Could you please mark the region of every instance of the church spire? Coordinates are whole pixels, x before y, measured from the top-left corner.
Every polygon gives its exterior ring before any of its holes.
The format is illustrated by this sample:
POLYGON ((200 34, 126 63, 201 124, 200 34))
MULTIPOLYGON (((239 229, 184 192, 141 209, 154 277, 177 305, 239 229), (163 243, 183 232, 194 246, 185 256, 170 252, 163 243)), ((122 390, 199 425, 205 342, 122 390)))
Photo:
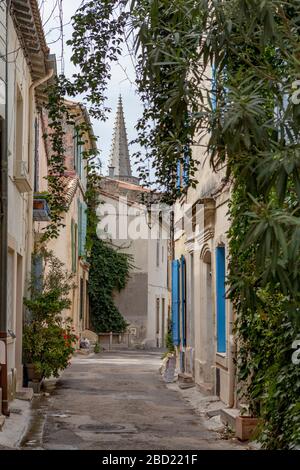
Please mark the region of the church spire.
POLYGON ((119 179, 131 179, 132 175, 129 152, 127 136, 121 94, 119 98, 116 118, 114 131, 111 150, 110 156, 109 169, 109 176, 119 179))

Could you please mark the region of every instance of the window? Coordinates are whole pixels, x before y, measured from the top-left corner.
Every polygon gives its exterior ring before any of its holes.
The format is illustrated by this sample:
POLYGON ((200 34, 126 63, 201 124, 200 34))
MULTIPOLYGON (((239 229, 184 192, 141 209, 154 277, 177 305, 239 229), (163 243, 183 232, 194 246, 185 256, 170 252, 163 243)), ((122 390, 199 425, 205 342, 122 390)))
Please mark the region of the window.
POLYGON ((179 189, 181 188, 182 178, 182 167, 180 159, 177 163, 177 176, 176 185, 177 189, 179 189))
POLYGON ((217 106, 217 74, 215 65, 213 65, 212 68, 212 79, 211 98, 211 102, 213 111, 215 111, 217 106))
POLYGON ((216 252, 216 290, 217 312, 217 352, 222 353, 226 353, 226 303, 225 280, 226 273, 225 262, 225 247, 217 247, 216 252))
POLYGON ((181 335, 182 345, 186 347, 186 262, 184 256, 182 256, 181 259, 181 335))
POLYGON ((180 300, 179 274, 180 272, 180 264, 179 260, 174 260, 172 263, 172 327, 173 341, 174 345, 178 346, 180 342, 179 320, 180 300))
POLYGON ((189 182, 189 159, 188 148, 186 148, 184 153, 184 157, 182 162, 180 159, 177 163, 177 178, 176 185, 177 189, 179 189, 187 187, 189 182))
POLYGON ((77 269, 77 233, 78 227, 74 220, 72 218, 71 225, 71 240, 72 260, 72 272, 75 273, 77 269))
POLYGON ((74 129, 74 168, 76 171, 80 179, 82 176, 83 162, 82 158, 83 148, 81 139, 78 130, 74 129))
POLYGON ((80 257, 84 257, 85 255, 86 242, 87 226, 87 206, 85 202, 80 202, 82 201, 78 200, 78 226, 79 230, 78 239, 78 252, 80 257))

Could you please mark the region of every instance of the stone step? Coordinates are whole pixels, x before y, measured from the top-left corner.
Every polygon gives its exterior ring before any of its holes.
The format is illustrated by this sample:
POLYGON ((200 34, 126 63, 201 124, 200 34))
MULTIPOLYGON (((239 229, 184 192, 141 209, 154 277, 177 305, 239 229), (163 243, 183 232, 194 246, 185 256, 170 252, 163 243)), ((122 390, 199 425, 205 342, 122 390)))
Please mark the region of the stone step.
POLYGON ((227 426, 229 426, 234 432, 236 429, 236 417, 239 416, 240 412, 240 410, 236 408, 225 408, 221 410, 221 419, 223 423, 227 426))
POLYGON ((16 398, 20 400, 27 401, 32 401, 34 394, 33 389, 31 388, 21 388, 17 390, 16 394, 16 398))
POLYGON ((178 376, 178 382, 182 384, 194 384, 194 379, 192 375, 192 374, 183 373, 179 373, 178 376))
POLYGON ((214 387, 212 383, 199 383, 197 384, 197 388, 203 395, 208 396, 209 396, 213 395, 214 389, 214 387))

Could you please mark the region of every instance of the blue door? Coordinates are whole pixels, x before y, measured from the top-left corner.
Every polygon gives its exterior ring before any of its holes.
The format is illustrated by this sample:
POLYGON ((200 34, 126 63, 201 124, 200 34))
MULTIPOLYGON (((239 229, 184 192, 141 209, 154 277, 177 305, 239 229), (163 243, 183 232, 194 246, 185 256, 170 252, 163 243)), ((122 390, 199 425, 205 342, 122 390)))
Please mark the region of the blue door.
POLYGON ((182 256, 181 261, 181 315, 182 331, 181 338, 182 342, 182 346, 186 347, 186 262, 184 256, 182 256))
POLYGON ((216 283, 217 317, 217 352, 222 353, 226 353, 226 293, 225 278, 226 274, 225 261, 225 247, 218 247, 216 250, 216 283))
POLYGON ((173 342, 177 347, 180 343, 180 324, 179 320, 180 302, 180 289, 179 280, 180 264, 178 260, 174 260, 172 263, 172 324, 173 342))

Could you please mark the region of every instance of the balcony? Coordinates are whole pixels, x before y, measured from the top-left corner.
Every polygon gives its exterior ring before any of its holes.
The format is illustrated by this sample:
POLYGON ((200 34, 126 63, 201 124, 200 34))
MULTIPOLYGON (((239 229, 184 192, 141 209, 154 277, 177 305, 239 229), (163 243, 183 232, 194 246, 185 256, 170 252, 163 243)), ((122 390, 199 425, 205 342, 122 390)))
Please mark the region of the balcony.
POLYGON ((35 195, 34 193, 33 206, 33 220, 37 222, 47 222, 51 220, 50 209, 47 200, 47 196, 46 194, 36 193, 35 195))

